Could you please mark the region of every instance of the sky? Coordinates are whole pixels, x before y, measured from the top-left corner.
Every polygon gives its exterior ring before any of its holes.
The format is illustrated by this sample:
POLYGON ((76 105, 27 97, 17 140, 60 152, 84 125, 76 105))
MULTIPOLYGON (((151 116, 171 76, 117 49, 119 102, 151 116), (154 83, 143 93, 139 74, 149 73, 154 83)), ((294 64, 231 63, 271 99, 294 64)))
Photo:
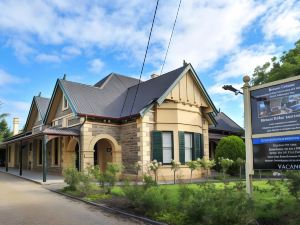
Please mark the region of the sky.
MULTIPOLYGON (((156 0, 91 0, 87 1, 77 0, 0 0, 0 98, 1 104, 0 113, 9 112, 8 122, 11 127, 12 117, 20 117, 22 127, 25 123, 33 96, 41 92, 43 97, 51 97, 56 80, 66 74, 68 80, 89 84, 94 84, 110 73, 113 72, 138 78, 140 73, 154 11, 156 0)), ((241 95, 236 96, 222 89, 223 84, 231 84, 237 88, 242 88, 242 78, 245 74, 252 75, 256 66, 262 65, 274 56, 279 56, 284 52, 294 47, 294 43, 300 38, 300 2, 296 0, 267 0, 263 1, 243 0, 182 0, 182 3, 170 48, 164 68, 164 72, 181 67, 184 60, 192 64, 217 108, 224 112, 243 127, 243 100, 241 95)), ((160 0, 142 80, 148 80, 151 74, 160 72, 176 13, 179 0, 160 0)))

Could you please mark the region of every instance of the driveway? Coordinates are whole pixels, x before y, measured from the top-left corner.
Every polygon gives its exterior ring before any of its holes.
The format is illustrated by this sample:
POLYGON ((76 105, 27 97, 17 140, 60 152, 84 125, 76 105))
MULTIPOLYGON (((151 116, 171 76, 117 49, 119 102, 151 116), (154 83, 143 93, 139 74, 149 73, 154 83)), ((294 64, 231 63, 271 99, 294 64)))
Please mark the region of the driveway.
POLYGON ((0 172, 0 225, 131 225, 144 224, 144 223, 118 215, 105 212, 96 208, 56 194, 44 188, 40 185, 33 183, 11 175, 0 172))

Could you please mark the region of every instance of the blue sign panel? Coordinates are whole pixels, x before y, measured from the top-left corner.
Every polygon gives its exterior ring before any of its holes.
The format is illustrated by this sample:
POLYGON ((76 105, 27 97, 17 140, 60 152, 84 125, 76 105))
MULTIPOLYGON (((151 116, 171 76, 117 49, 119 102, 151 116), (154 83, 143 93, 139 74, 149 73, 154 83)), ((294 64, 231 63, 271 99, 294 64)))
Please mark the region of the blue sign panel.
POLYGON ((252 139, 253 145, 254 169, 282 170, 300 170, 300 135, 294 135, 290 136, 285 136, 265 138, 256 138, 252 139))

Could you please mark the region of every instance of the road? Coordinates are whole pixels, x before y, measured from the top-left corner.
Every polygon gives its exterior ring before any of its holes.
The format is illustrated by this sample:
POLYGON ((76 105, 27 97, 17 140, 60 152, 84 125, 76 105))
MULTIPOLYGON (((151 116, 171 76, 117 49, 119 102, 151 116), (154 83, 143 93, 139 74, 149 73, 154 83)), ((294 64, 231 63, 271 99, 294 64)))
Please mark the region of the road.
POLYGON ((0 225, 133 225, 144 224, 144 223, 118 215, 105 212, 94 207, 65 197, 52 192, 44 188, 40 185, 33 183, 11 175, 2 173, 0 171, 0 225))

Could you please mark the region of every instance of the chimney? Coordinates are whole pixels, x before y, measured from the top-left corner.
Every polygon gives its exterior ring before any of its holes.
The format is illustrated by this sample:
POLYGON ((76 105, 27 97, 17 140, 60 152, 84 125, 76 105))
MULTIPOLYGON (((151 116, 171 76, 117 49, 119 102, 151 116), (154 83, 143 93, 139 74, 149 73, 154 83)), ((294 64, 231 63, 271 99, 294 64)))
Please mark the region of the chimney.
POLYGON ((159 76, 158 74, 152 74, 151 77, 151 79, 155 78, 159 76))
POLYGON ((19 133, 19 118, 13 118, 13 135, 15 135, 19 133))

